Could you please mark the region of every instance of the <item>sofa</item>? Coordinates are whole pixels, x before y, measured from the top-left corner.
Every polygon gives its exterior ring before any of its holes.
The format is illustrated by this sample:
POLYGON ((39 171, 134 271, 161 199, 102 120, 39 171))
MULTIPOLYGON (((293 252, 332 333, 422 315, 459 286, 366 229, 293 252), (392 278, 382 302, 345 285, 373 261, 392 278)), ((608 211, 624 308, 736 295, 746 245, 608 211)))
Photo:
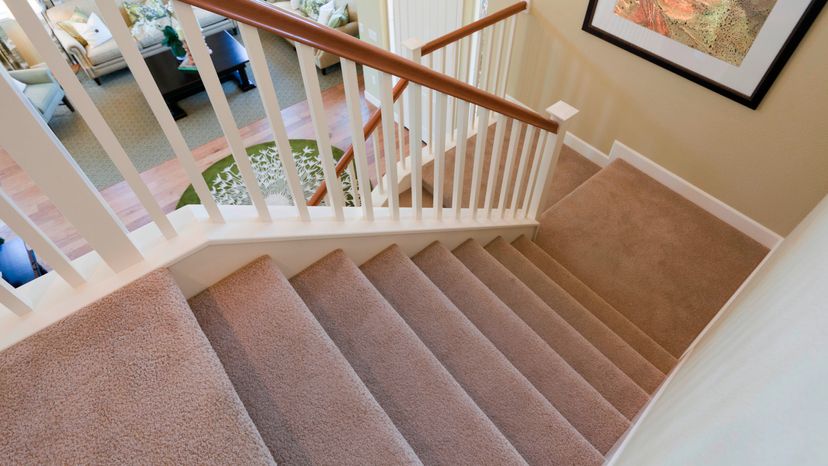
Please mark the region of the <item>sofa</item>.
MULTIPOLYGON (((115 40, 110 40, 96 47, 84 46, 77 40, 59 26, 59 22, 69 20, 77 9, 87 13, 95 12, 100 15, 94 0, 68 0, 60 4, 46 10, 45 15, 48 22, 56 37, 68 54, 75 60, 89 77, 100 84, 100 77, 127 67, 115 40)), ((195 14, 205 36, 211 35, 224 30, 230 30, 236 28, 236 23, 230 19, 195 7, 195 14)), ((148 57, 169 49, 161 44, 163 35, 160 29, 150 27, 142 28, 140 37, 136 37, 136 41, 143 56, 148 57)), ((126 14, 122 8, 122 13, 127 24, 132 26, 126 14)), ((115 0, 120 6, 121 0, 115 0)))
MULTIPOLYGON (((359 34, 358 18, 356 0, 336 0, 336 3, 346 3, 349 17, 349 23, 335 29, 339 31, 358 38, 359 34)), ((315 57, 316 66, 321 70, 323 74, 326 74, 327 69, 339 63, 339 57, 324 51, 317 50, 315 57)), ((294 14, 307 18, 307 15, 298 9, 291 6, 291 1, 277 1, 272 3, 277 7, 294 14)), ((296 45, 290 40, 286 39, 292 45, 296 45)))
POLYGON ((71 112, 75 110, 65 97, 64 91, 54 78, 49 70, 45 68, 33 68, 31 69, 17 70, 9 71, 9 76, 27 86, 22 91, 24 95, 40 113, 45 122, 49 122, 54 114, 59 104, 64 103, 71 112))

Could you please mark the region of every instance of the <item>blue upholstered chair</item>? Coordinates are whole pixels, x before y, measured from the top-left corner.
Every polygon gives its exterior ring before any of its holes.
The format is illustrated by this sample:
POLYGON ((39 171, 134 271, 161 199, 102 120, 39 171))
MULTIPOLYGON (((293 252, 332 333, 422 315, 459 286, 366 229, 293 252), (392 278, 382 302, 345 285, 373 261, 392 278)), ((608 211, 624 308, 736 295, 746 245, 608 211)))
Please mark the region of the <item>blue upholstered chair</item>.
POLYGON ((31 69, 9 71, 9 75, 16 80, 26 84, 23 94, 28 98, 41 114, 45 122, 49 122, 54 114, 58 106, 61 102, 65 103, 70 110, 74 112, 74 109, 65 97, 64 92, 60 85, 56 82, 49 70, 45 68, 35 68, 31 69))

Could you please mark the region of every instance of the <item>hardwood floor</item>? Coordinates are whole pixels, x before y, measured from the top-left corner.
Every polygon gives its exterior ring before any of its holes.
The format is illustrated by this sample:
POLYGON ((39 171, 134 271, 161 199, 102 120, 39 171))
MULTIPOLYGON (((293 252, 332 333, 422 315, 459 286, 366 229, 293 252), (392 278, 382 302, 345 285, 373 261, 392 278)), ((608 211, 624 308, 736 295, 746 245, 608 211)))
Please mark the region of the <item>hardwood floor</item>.
MULTIPOLYGON (((90 251, 90 247, 77 231, 60 213, 51 202, 4 150, 0 149, 0 186, 17 204, 69 258, 74 259, 90 251)), ((190 183, 177 159, 173 159, 142 173, 142 178, 165 212, 173 212, 181 195, 190 183)), ((150 218, 126 183, 122 182, 100 191, 102 195, 128 229, 132 231, 150 222, 150 218)), ((338 85, 323 92, 323 101, 328 117, 332 144, 344 150, 351 144, 350 129, 343 86, 338 85)), ((282 111, 290 138, 316 139, 307 103, 301 102, 282 111)), ((216 161, 229 154, 229 149, 223 136, 193 150, 193 154, 200 169, 204 170, 216 161)), ((267 120, 261 120, 240 129, 246 146, 274 140, 267 120)), ((376 182, 375 175, 373 146, 369 141, 367 150, 372 182, 376 182)), ((361 102, 363 122, 375 108, 362 97, 361 102)), ((0 237, 9 238, 15 234, 0 222, 0 237)), ((378 131, 380 148, 382 144, 381 131, 378 131)), ((360 78, 360 90, 364 86, 360 78)), ((406 151, 408 145, 406 140, 404 147, 406 151)))

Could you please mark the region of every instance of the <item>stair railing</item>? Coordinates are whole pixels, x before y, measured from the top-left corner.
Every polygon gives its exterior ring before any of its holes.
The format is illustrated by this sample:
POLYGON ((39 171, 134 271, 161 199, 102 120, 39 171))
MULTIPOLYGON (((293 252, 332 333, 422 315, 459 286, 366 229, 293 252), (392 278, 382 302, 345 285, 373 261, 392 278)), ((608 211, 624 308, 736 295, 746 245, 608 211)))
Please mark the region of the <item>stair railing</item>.
MULTIPOLYGON (((402 45, 409 50, 409 58, 434 70, 446 74, 447 47, 454 45, 455 66, 450 70, 452 76, 488 91, 503 97, 505 93, 507 80, 500 74, 504 67, 507 73, 511 59, 516 20, 515 15, 527 10, 528 4, 522 1, 502 9, 421 45, 416 38, 409 39, 402 45), (460 42, 478 33, 478 45, 485 43, 485 53, 480 45, 474 57, 476 63, 476 74, 472 75, 471 43, 465 49, 460 42), (504 38, 508 28, 508 44, 504 44, 504 38), (432 55, 442 50, 439 60, 432 55), (505 55, 505 68, 500 59, 505 55), (496 52, 492 57, 493 48, 496 52)), ((398 141, 400 162, 404 170, 406 155, 403 149, 403 133, 405 117, 403 102, 399 100, 403 95, 409 84, 408 79, 401 79, 394 87, 392 94, 395 104, 399 102, 398 109, 398 141)), ((347 170, 354 170, 354 148, 352 143, 337 163, 336 172, 339 177, 347 170)), ((375 138, 374 132, 379 126, 381 113, 381 109, 376 109, 369 118, 363 129, 364 139, 375 138)), ((378 190, 384 195, 385 184, 379 171, 380 148, 377 140, 373 139, 374 152, 378 190)), ((436 120, 433 91, 427 88, 429 127, 433 134, 437 132, 433 125, 436 120)), ((307 205, 318 206, 327 194, 327 186, 324 180, 309 200, 307 205)), ((456 110, 456 100, 452 100, 452 111, 456 110)), ((435 137, 430 137, 428 147, 431 147, 435 137)), ((360 197, 355 194, 354 199, 359 202, 360 197)), ((452 125, 450 133, 457 128, 452 125)))
MULTIPOLYGON (((374 221, 376 209, 381 209, 382 221, 367 225, 407 232, 418 224, 400 223, 399 188, 395 158, 395 101, 408 85, 411 95, 409 108, 411 141, 421 140, 422 92, 433 94, 433 136, 426 155, 434 158, 437 179, 442 180, 447 141, 454 140, 456 153, 465 155, 468 135, 477 130, 478 140, 485 142, 491 116, 496 123, 492 167, 499 167, 496 159, 508 142, 506 172, 491 171, 484 202, 478 198, 483 163, 484 143, 475 145, 471 208, 462 208, 463 156, 456 157, 452 207, 458 222, 445 221, 427 228, 476 228, 480 203, 492 225, 525 227, 536 219, 562 145, 565 125, 575 111, 561 102, 552 107, 552 119, 503 98, 506 80, 486 75, 481 67, 465 67, 482 71, 459 80, 419 63, 437 49, 445 59, 447 42, 455 44, 455 54, 460 50, 458 39, 484 34, 479 23, 470 25, 435 43, 409 45, 414 60, 403 58, 259 0, 173 0, 172 5, 200 77, 230 149, 252 208, 218 205, 114 1, 95 0, 98 11, 202 204, 166 214, 136 169, 123 146, 51 38, 47 28, 25 0, 6 0, 6 4, 51 72, 151 218, 151 223, 131 234, 28 99, 13 84, 6 70, 0 70, 0 107, 8 117, 0 127, 0 145, 77 230, 95 254, 70 259, 4 192, 0 191, 0 218, 46 259, 61 280, 51 273, 25 286, 22 293, 0 280, 0 304, 16 314, 25 315, 38 306, 73 306, 79 296, 96 296, 146 268, 171 265, 197 248, 214 241, 259 241, 284 234, 279 227, 290 224, 291 234, 301 238, 305 221, 331 232, 324 220, 343 221, 356 215, 346 208, 331 145, 330 131, 314 59, 314 48, 341 56, 343 78, 363 220, 374 221), (268 206, 195 15, 194 6, 237 20, 295 207, 268 206), (258 30, 268 31, 295 42, 326 186, 328 207, 308 207, 258 30), (362 120, 357 64, 379 71, 380 110, 367 122, 383 131, 387 207, 373 207, 365 144, 366 135, 375 134, 362 120), (527 128, 515 183, 511 172, 522 129, 527 128), (496 207, 491 198, 500 179, 500 202, 496 207), (522 176, 531 159, 531 175, 522 176), (401 80, 392 90, 392 75, 401 80), (515 193, 510 204, 506 201, 506 193, 515 193)), ((413 143, 410 160, 414 209, 406 211, 406 219, 422 220, 422 149, 413 143)), ((53 317, 22 319, 21 332, 30 332, 53 317)), ((484 32, 489 37, 506 38, 506 23, 498 22, 496 31, 484 32)), ((525 1, 502 11, 510 16, 514 30, 514 12, 527 9, 525 1)), ((436 207, 432 218, 443 220, 443 207, 436 207)), ((488 70, 501 69, 489 63, 488 70)))

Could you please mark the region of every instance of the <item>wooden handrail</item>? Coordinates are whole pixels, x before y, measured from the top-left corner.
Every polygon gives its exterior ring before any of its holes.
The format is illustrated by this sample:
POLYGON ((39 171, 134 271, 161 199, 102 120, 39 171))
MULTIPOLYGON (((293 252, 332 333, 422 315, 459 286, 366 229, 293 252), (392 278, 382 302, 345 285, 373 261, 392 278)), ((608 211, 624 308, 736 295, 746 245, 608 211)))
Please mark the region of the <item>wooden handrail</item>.
MULTIPOLYGON (((422 46, 422 57, 451 44, 527 9, 528 5, 526 1, 522 1, 498 11, 456 30, 439 37, 422 46)), ((352 144, 341 157, 336 166, 336 175, 341 176, 353 159, 354 149, 352 144)), ((364 136, 367 140, 376 129, 380 121, 381 109, 376 109, 366 123, 364 129, 364 136)), ((308 201, 308 206, 318 206, 327 193, 327 184, 323 181, 308 201)), ((393 91, 393 102, 397 101, 409 83, 407 79, 400 79, 393 91)))
MULTIPOLYGON (((368 139, 377 128, 381 120, 381 112, 378 108, 373 113, 363 128, 364 138, 368 139)), ((341 176, 353 159, 354 153, 354 147, 352 143, 351 145, 342 156, 337 163, 335 172, 337 176, 341 176)), ((307 202, 308 206, 317 206, 327 193, 327 189, 326 182, 323 180, 318 188, 307 202)), ((409 82, 403 79, 399 81, 395 86, 392 93, 393 101, 397 101, 406 88, 409 82)), ((377 156, 375 153, 375 164, 377 156)))
POLYGON ((551 132, 557 133, 558 124, 553 120, 500 97, 472 86, 459 80, 434 71, 429 68, 394 54, 337 30, 285 11, 269 3, 258 0, 180 0, 186 3, 276 34, 283 37, 410 81, 442 93, 551 132))
POLYGON ((427 55, 437 50, 449 45, 512 16, 527 9, 528 5, 526 1, 519 2, 490 14, 476 21, 430 41, 422 46, 422 52, 423 56, 427 55))

